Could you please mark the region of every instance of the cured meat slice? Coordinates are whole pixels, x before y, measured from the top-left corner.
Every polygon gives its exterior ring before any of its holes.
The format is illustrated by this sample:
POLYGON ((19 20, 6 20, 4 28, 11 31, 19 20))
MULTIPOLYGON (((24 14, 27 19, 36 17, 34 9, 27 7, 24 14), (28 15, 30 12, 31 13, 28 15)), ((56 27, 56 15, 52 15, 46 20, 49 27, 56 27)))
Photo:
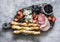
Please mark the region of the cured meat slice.
POLYGON ((45 15, 43 14, 39 14, 38 19, 38 23, 43 24, 45 23, 45 15))
POLYGON ((38 19, 38 25, 40 29, 40 30, 45 31, 46 31, 50 28, 50 24, 47 18, 44 14, 39 14, 38 19))
POLYGON ((46 23, 40 26, 40 30, 45 31, 46 31, 50 28, 50 24, 47 18, 45 16, 46 21, 44 22, 46 23))

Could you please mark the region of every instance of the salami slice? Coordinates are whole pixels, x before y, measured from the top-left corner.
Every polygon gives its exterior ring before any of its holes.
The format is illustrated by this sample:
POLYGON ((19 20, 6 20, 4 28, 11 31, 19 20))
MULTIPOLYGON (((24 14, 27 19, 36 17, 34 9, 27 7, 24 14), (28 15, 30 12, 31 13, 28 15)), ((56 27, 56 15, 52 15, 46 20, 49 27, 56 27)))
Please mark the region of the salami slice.
POLYGON ((50 28, 50 24, 47 18, 44 14, 39 14, 38 18, 38 22, 37 22, 40 29, 40 30, 45 31, 46 31, 50 28))
POLYGON ((43 24, 45 23, 45 15, 43 14, 39 14, 38 19, 38 23, 43 24))

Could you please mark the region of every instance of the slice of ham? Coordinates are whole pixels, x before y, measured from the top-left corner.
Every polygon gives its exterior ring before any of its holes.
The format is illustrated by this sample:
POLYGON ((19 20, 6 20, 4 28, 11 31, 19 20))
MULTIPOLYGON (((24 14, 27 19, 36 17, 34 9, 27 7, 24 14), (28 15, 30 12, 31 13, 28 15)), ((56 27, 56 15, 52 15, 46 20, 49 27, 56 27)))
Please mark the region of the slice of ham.
POLYGON ((45 31, 46 31, 50 28, 50 24, 47 18, 44 14, 40 14, 38 17, 38 25, 40 29, 40 30, 45 31))
POLYGON ((45 24, 44 24, 40 26, 40 30, 45 31, 46 31, 50 28, 50 24, 47 18, 45 16, 46 21, 45 19, 45 24))
POLYGON ((46 17, 45 18, 44 24, 41 24, 40 28, 42 28, 47 26, 47 23, 48 21, 46 17))
POLYGON ((38 23, 43 24, 45 23, 45 15, 43 14, 39 14, 38 17, 38 23))

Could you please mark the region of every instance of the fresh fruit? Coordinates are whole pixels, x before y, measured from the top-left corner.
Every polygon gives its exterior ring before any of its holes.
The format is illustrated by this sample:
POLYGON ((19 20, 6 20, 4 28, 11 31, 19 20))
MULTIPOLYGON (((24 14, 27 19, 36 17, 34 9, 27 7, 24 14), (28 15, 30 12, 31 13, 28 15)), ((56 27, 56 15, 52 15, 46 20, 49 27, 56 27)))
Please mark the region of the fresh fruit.
POLYGON ((20 18, 23 18, 23 14, 20 14, 20 18))
POLYGON ((36 23, 37 21, 38 20, 33 20, 33 23, 36 23))
POLYGON ((52 20, 54 22, 57 20, 55 19, 57 18, 53 17, 52 20))
POLYGON ((19 19, 18 22, 25 22, 25 17, 24 19, 25 16, 22 17, 24 18, 19 19))
POLYGON ((18 18, 16 18, 13 20, 17 22, 18 20, 18 18))
POLYGON ((35 13, 33 13, 32 16, 34 20, 37 20, 38 19, 38 15, 35 13))
POLYGON ((23 13, 23 12, 24 11, 20 10, 16 13, 18 14, 23 13))
POLYGON ((56 19, 53 15, 52 17, 50 16, 49 15, 48 20, 51 21, 55 22, 56 20, 56 19))
POLYGON ((52 17, 50 16, 49 15, 48 20, 52 20, 52 17))
POLYGON ((33 18, 36 17, 36 13, 33 13, 32 16, 33 18))
POLYGON ((17 14, 19 14, 19 16, 21 12, 19 10, 17 14))
POLYGON ((23 16, 23 12, 22 11, 18 11, 18 15, 21 19, 23 16))
POLYGON ((38 19, 38 15, 37 14, 34 18, 34 20, 37 20, 38 19))

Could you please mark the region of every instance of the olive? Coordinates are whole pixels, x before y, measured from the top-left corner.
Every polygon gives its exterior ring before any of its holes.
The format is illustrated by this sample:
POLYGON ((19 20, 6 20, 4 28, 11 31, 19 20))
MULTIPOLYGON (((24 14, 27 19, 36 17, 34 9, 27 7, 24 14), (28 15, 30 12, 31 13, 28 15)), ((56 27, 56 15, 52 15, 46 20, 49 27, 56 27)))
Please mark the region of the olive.
POLYGON ((44 10, 46 13, 50 13, 53 12, 53 7, 49 4, 48 4, 44 6, 44 10))
POLYGON ((32 5, 32 9, 33 7, 34 9, 38 6, 36 5, 32 5))
POLYGON ((34 13, 39 14, 41 11, 41 7, 37 6, 38 5, 33 5, 32 8, 32 13, 36 12, 34 13))

